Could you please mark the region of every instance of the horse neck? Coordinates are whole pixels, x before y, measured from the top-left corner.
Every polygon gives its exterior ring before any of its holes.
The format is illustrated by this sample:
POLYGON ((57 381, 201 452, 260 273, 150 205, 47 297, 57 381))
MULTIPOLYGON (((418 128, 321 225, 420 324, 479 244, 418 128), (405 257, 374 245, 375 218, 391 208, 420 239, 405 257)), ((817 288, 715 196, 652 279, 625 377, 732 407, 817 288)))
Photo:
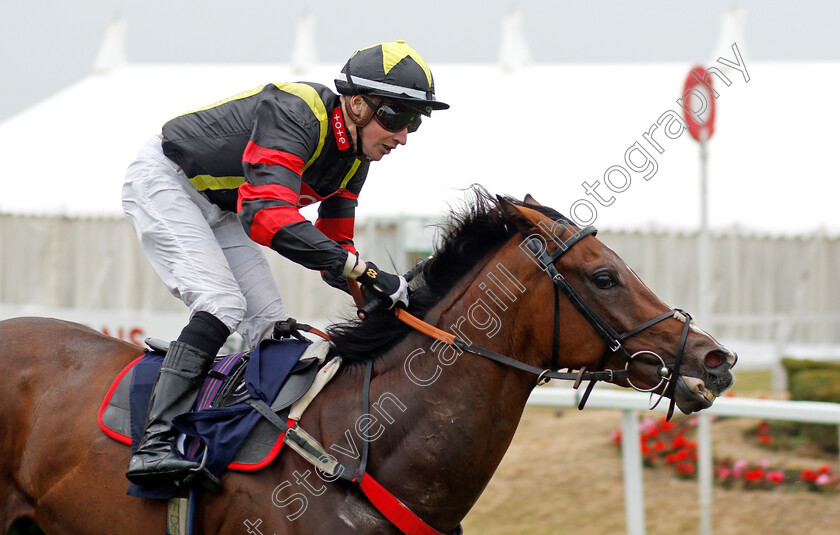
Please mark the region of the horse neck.
MULTIPOLYGON (((414 332, 380 360, 376 367, 370 396, 396 397, 401 404, 391 401, 393 407, 403 408, 382 438, 371 444, 371 467, 376 478, 403 500, 416 513, 440 529, 454 528, 476 501, 494 473, 512 439, 536 378, 469 353, 459 354, 452 346, 414 332)), ((496 255, 463 279, 426 317, 428 321, 475 344, 507 355, 518 356, 527 342, 517 335, 516 319, 526 311, 525 284, 496 255)))

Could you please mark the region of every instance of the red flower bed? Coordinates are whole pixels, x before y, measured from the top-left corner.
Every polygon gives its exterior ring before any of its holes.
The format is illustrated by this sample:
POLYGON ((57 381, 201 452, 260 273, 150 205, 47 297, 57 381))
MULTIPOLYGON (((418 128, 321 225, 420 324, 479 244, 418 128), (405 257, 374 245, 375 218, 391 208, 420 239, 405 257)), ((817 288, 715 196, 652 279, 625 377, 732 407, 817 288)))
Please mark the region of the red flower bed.
MULTIPOLYGON (((726 488, 740 488, 750 490, 771 490, 779 488, 820 492, 838 492, 840 477, 826 464, 816 470, 806 469, 783 469, 771 466, 769 461, 750 462, 746 460, 715 459, 713 471, 715 483, 726 488)), ((665 468, 673 471, 676 476, 682 478, 695 478, 697 470, 697 444, 689 438, 695 436, 696 418, 668 422, 663 418, 655 420, 649 418, 641 421, 639 425, 641 450, 644 466, 648 468, 665 468)), ((774 440, 765 422, 756 433, 759 442, 766 444, 774 440)), ((621 431, 613 431, 612 442, 619 447, 622 440, 621 431)))
MULTIPOLYGON (((645 467, 668 466, 679 476, 689 478, 696 474, 697 444, 686 437, 689 427, 685 424, 678 424, 661 418, 657 421, 650 419, 645 419, 640 424, 641 453, 645 467)), ((618 447, 621 443, 621 432, 616 430, 613 434, 613 441, 618 447)))

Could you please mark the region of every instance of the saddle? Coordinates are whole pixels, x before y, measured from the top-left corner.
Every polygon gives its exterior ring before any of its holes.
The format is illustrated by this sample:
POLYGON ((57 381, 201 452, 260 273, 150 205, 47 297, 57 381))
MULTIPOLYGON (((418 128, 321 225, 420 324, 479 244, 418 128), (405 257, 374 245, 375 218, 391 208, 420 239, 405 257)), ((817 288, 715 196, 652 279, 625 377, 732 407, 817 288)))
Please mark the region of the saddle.
MULTIPOLYGON (((208 471, 218 477, 225 469, 244 471, 259 470, 272 462, 283 446, 284 433, 255 410, 249 403, 261 400, 280 418, 292 425, 298 420, 313 397, 334 375, 340 364, 340 358, 327 359, 331 345, 325 341, 314 342, 284 339, 263 341, 253 352, 245 352, 217 357, 201 389, 193 412, 175 418, 172 424, 185 435, 183 449, 187 457, 202 461, 208 471)), ((161 340, 147 339, 148 351, 124 368, 114 381, 101 405, 98 417, 99 426, 106 435, 126 445, 138 444, 142 436, 149 394, 169 345, 161 340)))

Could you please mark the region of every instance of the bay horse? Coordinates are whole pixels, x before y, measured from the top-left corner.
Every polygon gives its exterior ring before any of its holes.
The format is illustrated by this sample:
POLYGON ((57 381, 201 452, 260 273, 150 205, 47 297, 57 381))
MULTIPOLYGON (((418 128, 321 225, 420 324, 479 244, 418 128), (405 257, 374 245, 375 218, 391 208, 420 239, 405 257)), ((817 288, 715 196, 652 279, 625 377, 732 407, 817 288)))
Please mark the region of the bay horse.
MULTIPOLYGON (((477 187, 463 210, 454 212, 437 252, 422 269, 422 283, 413 292, 409 312, 483 350, 540 370, 559 368, 599 370, 618 384, 669 396, 684 414, 707 408, 731 383, 735 354, 660 301, 619 257, 588 232, 527 196, 525 202, 491 196, 477 187), (625 333, 611 343, 604 333, 625 333), (558 293, 561 278, 569 287, 558 293)), ((453 532, 482 493, 512 440, 530 392, 544 377, 487 359, 417 331, 397 320, 393 311, 377 311, 366 322, 349 321, 328 330, 345 365, 305 412, 300 425, 342 463, 358 462, 363 436, 370 453, 366 470, 422 520, 441 533, 453 532), (362 415, 362 391, 368 361, 372 361, 369 413, 362 415)), ((146 535, 165 532, 166 502, 127 497, 124 473, 131 451, 104 435, 96 425, 97 409, 117 372, 142 353, 142 349, 75 323, 43 318, 18 318, 0 322, 0 527, 12 533, 46 533, 52 535, 146 535)), ((203 494, 194 515, 197 534, 397 534, 401 532, 363 496, 356 484, 327 480, 295 452, 283 451, 269 467, 255 473, 226 472, 221 493, 203 494)))

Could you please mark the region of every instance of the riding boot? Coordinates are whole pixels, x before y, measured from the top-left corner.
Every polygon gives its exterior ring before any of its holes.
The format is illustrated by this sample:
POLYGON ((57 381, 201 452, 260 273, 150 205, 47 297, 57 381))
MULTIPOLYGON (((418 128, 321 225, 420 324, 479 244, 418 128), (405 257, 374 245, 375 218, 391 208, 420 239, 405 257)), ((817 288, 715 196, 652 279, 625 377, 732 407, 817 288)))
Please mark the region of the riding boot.
POLYGON ((153 485, 168 481, 182 479, 189 471, 198 467, 199 463, 188 460, 183 457, 175 444, 177 433, 172 424, 172 418, 191 410, 197 398, 201 383, 212 363, 214 357, 181 341, 175 341, 170 344, 168 352, 163 362, 151 395, 144 435, 129 463, 126 475, 131 482, 141 485, 153 485))

